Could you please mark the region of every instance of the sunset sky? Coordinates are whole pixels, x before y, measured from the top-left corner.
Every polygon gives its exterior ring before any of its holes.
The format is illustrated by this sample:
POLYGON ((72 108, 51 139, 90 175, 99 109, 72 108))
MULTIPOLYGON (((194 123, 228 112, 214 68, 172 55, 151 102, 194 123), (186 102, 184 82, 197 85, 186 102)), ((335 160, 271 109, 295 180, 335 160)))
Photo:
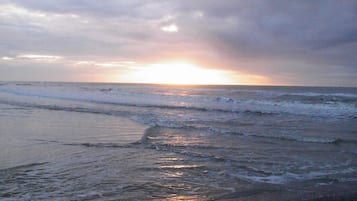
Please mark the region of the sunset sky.
POLYGON ((113 0, 98 1, 92 0, 53 0, 49 1, 29 0, 0 0, 0 81, 58 81, 109 82, 196 84, 242 84, 287 85, 342 86, 357 86, 357 1, 349 0, 317 0, 281 1, 251 0, 247 1, 231 0, 224 1, 210 0, 171 1, 129 0, 125 1, 113 0))

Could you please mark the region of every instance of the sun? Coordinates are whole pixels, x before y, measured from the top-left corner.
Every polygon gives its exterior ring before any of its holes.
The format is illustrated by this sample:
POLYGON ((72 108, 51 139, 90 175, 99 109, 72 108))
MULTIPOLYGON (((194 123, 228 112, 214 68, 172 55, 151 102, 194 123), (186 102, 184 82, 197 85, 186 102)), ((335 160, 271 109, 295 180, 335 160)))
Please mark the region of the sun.
POLYGON ((160 63, 147 65, 139 68, 127 75, 128 80, 138 83, 145 83, 168 84, 183 84, 187 85, 196 84, 229 84, 233 82, 229 77, 229 72, 221 70, 217 70, 204 68, 196 66, 190 63, 182 62, 174 62, 172 63, 160 63))

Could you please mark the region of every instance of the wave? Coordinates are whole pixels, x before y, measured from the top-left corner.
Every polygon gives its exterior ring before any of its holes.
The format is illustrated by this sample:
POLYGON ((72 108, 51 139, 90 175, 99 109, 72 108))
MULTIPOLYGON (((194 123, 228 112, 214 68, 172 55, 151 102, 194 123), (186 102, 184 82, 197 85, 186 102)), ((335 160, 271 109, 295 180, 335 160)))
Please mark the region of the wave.
POLYGON ((303 95, 299 94, 288 94, 286 95, 282 95, 277 97, 276 100, 285 101, 296 101, 307 104, 336 104, 343 103, 348 104, 357 105, 357 95, 349 94, 341 95, 343 94, 330 94, 328 95, 324 94, 316 95, 312 96, 304 94, 303 95))
POLYGON ((32 86, 32 84, 30 83, 17 83, 14 85, 19 86, 32 86))
POLYGON ((347 139, 335 138, 315 137, 306 136, 292 135, 267 135, 263 133, 257 134, 259 133, 247 133, 231 131, 217 128, 209 127, 209 130, 218 133, 222 134, 239 135, 252 137, 267 138, 275 139, 279 140, 283 140, 300 142, 307 143, 328 144, 333 144, 337 145, 341 143, 348 143, 357 144, 357 140, 347 139))
POLYGON ((68 142, 53 140, 35 139, 32 140, 35 141, 42 143, 49 144, 47 143, 54 144, 58 144, 68 146, 80 146, 85 147, 102 148, 131 148, 141 144, 139 140, 139 142, 127 143, 100 143, 82 142, 68 142))
POLYGON ((317 180, 321 180, 334 181, 332 182, 338 181, 346 179, 342 177, 338 177, 334 178, 332 175, 353 173, 357 172, 357 169, 352 167, 348 167, 348 168, 337 170, 326 170, 314 171, 303 173, 296 173, 288 172, 281 174, 271 174, 266 176, 246 175, 248 174, 232 173, 231 175, 238 178, 250 181, 262 183, 279 184, 284 184, 288 182, 295 181, 317 180))
POLYGON ((36 163, 32 163, 20 165, 12 167, 1 169, 0 168, 0 173, 3 172, 15 171, 21 169, 28 169, 34 167, 44 165, 49 163, 47 162, 38 162, 36 163))
POLYGON ((332 138, 314 137, 303 136, 289 135, 273 135, 255 134, 244 134, 242 135, 249 136, 259 137, 266 138, 272 138, 281 140, 294 141, 308 143, 330 144, 338 144, 346 141, 339 138, 332 138))
POLYGON ((281 96, 288 95, 297 96, 314 97, 338 97, 353 98, 357 98, 357 94, 355 93, 326 93, 308 92, 304 92, 300 93, 284 93, 279 95, 281 96))
MULTIPOLYGON (((241 132, 231 131, 210 126, 204 127, 206 126, 199 127, 190 125, 188 126, 184 125, 180 125, 162 124, 158 125, 156 124, 146 130, 140 142, 140 143, 147 144, 149 140, 150 135, 154 135, 159 132, 160 128, 179 129, 192 131, 194 130, 206 132, 211 134, 224 135, 237 135, 249 137, 259 138, 263 138, 275 140, 285 141, 289 141, 301 143, 322 144, 327 144, 334 145, 338 146, 342 144, 357 144, 357 140, 351 139, 334 138, 322 137, 318 137, 295 135, 268 135, 263 132, 261 133, 255 133, 241 132)), ((197 149, 219 149, 219 147, 210 146, 192 145, 186 145, 181 148, 189 147, 197 149)), ((170 145, 154 145, 164 149, 170 145)))
MULTIPOLYGON (((137 114, 124 111, 120 111, 102 108, 98 107, 94 108, 78 107, 68 106, 64 106, 34 103, 29 103, 10 101, 6 101, 0 100, 0 103, 24 107, 31 107, 35 108, 52 110, 61 111, 76 112, 109 115, 113 115, 125 117, 129 118, 134 121, 140 123, 152 126, 153 127, 158 127, 178 129, 195 130, 204 130, 208 132, 212 132, 220 134, 242 135, 245 136, 267 138, 271 138, 279 140, 284 140, 301 142, 308 143, 330 144, 351 143, 357 144, 357 141, 338 138, 310 137, 311 136, 286 135, 268 135, 263 133, 257 133, 239 132, 222 129, 217 127, 207 126, 195 126, 185 123, 185 119, 178 119, 174 120, 168 119, 158 119, 155 117, 150 118, 142 114, 139 117, 137 114)), ((119 104, 125 106, 148 107, 154 107, 166 109, 188 109, 192 110, 209 111, 195 108, 169 107, 165 106, 139 106, 132 104, 119 104)), ((269 115, 280 115, 277 113, 270 113, 259 111, 251 111, 247 110, 240 113, 247 114, 256 116, 269 115)), ((356 118, 355 116, 350 116, 351 119, 356 118)))
MULTIPOLYGON (((218 153, 223 149, 226 151, 231 150, 233 152, 240 148, 229 147, 217 147, 209 145, 184 145, 161 143, 157 143, 154 141, 150 141, 150 135, 156 135, 159 131, 160 127, 154 127, 147 129, 141 143, 144 143, 145 147, 159 151, 174 153, 190 157, 212 161, 221 162, 231 164, 233 164, 234 170, 224 172, 228 175, 251 182, 275 184, 283 184, 294 181, 319 180, 323 182, 338 181, 336 180, 345 179, 339 175, 334 178, 335 175, 348 174, 357 172, 356 167, 342 167, 331 169, 327 169, 321 166, 314 170, 302 172, 294 172, 284 171, 280 173, 275 172, 274 169, 270 170, 263 170, 260 168, 255 167, 248 164, 242 163, 241 159, 237 158, 230 158, 217 156, 213 153, 218 153), (209 152, 204 150, 211 150, 209 152)), ((321 143, 330 143, 330 141, 318 140, 307 140, 308 142, 321 143)))
MULTIPOLYGON (((241 162, 233 159, 230 159, 218 156, 201 153, 195 152, 186 151, 186 149, 192 148, 196 148, 198 147, 190 146, 183 146, 167 144, 146 144, 145 148, 147 148, 152 149, 157 151, 168 152, 186 156, 201 159, 207 159, 212 161, 223 162, 233 163, 234 162, 241 162)), ((209 149, 213 147, 202 147, 201 145, 201 149, 209 149)), ((219 149, 223 149, 228 150, 228 148, 216 148, 219 149)))
POLYGON ((357 172, 357 169, 353 167, 347 167, 343 169, 335 169, 325 170, 327 169, 318 170, 302 173, 284 172, 286 173, 275 173, 274 170, 268 171, 242 164, 242 161, 229 158, 221 157, 195 151, 186 151, 192 149, 222 149, 222 148, 199 146, 200 147, 192 146, 182 146, 167 144, 151 144, 146 147, 159 151, 170 152, 190 157, 225 163, 234 164, 235 171, 224 172, 228 175, 251 182, 263 183, 276 184, 283 184, 294 181, 318 180, 331 181, 342 180, 346 179, 340 176, 335 178, 333 178, 334 175, 343 174, 348 174, 357 172))
MULTIPOLYGON (((335 145, 342 143, 357 143, 356 141, 346 140, 345 140, 338 138, 330 138, 316 137, 298 136, 268 136, 271 138, 276 138, 282 140, 296 141, 301 142, 310 143, 329 144, 337 144, 335 145)), ((269 137, 267 136, 258 136, 261 137, 269 137)))
POLYGON ((223 103, 221 102, 226 103, 236 103, 237 101, 231 98, 225 97, 217 97, 216 96, 215 101, 219 102, 223 103))
MULTIPOLYGON (((0 92, 4 92, 21 96, 25 96, 47 98, 63 100, 78 101, 93 103, 112 105, 125 106, 135 107, 152 108, 167 109, 182 110, 207 111, 215 112, 232 113, 241 113, 255 115, 277 115, 280 113, 276 112, 264 111, 248 109, 244 109, 244 107, 237 108, 236 102, 232 99, 227 98, 223 97, 217 97, 214 102, 218 101, 220 103, 224 102, 233 103, 228 105, 214 105, 210 104, 208 99, 200 100, 194 100, 197 102, 192 102, 185 100, 188 105, 181 105, 176 102, 174 102, 167 104, 166 101, 159 98, 158 100, 153 100, 149 97, 145 97, 139 98, 147 101, 152 103, 139 102, 137 101, 137 97, 102 97, 94 96, 91 94, 83 94, 75 95, 73 94, 47 93, 36 91, 35 92, 19 90, 12 90, 0 89, 0 92), (203 101, 203 105, 201 104, 203 101)), ((44 108, 56 110, 61 110, 61 106, 48 106, 47 104, 44 108)), ((22 105, 30 106, 30 104, 24 103, 22 105)), ((63 110, 71 110, 68 108, 63 108, 63 110)), ((81 108, 74 108, 76 111, 81 108)), ((110 90, 109 88, 104 90, 110 90)))
POLYGON ((87 102, 102 104, 136 107, 149 108, 167 109, 180 110, 190 110, 206 112, 215 112, 244 114, 261 116, 266 115, 272 116, 277 115, 288 114, 309 115, 326 117, 333 117, 342 118, 355 119, 357 116, 355 108, 351 108, 347 106, 331 107, 307 104, 285 103, 280 103, 265 101, 253 101, 243 102, 235 104, 229 105, 209 105, 205 106, 197 105, 168 105, 164 103, 151 103, 153 104, 141 103, 118 102, 112 101, 90 100, 84 100, 87 102))
MULTIPOLYGON (((280 119, 286 117, 290 119, 312 118, 318 120, 330 118, 339 120, 344 119, 353 120, 357 118, 357 110, 349 105, 334 105, 312 104, 289 102, 283 102, 267 100, 238 100, 231 98, 225 94, 214 94, 214 96, 187 96, 189 97, 172 95, 164 96, 158 96, 149 92, 142 94, 138 93, 137 89, 133 89, 121 91, 112 86, 91 85, 87 86, 62 86, 54 84, 55 88, 45 86, 44 88, 38 87, 38 84, 32 87, 25 86, 11 87, 0 87, 0 99, 0 103, 19 106, 61 111, 89 113, 98 114, 119 116, 131 119, 136 122, 151 126, 158 126, 170 128, 187 129, 199 129, 205 132, 214 132, 220 134, 230 134, 299 142, 306 143, 331 144, 338 145, 342 143, 357 143, 353 141, 337 138, 302 136, 283 133, 267 134, 262 130, 256 133, 242 132, 237 132, 233 125, 228 125, 232 128, 226 130, 213 126, 233 119, 241 118, 250 121, 270 120, 275 118, 280 119)), ((257 125, 250 125, 254 127, 257 125)))
POLYGON ((98 148, 132 148, 134 144, 135 146, 137 143, 130 144, 126 144, 110 143, 62 143, 62 145, 75 146, 91 147, 98 148))
MULTIPOLYGON (((188 129, 197 129, 224 134, 230 134, 257 137, 272 138, 280 140, 285 140, 311 143, 330 144, 351 143, 357 143, 357 142, 350 140, 346 140, 338 138, 308 137, 310 136, 282 135, 267 135, 263 133, 242 133, 221 129, 216 127, 202 126, 194 126, 187 124, 185 119, 166 119, 161 116, 159 120, 157 116, 144 115, 144 113, 136 114, 129 111, 114 110, 111 108, 107 109, 100 107, 94 107, 94 108, 74 106, 58 105, 45 104, 29 102, 22 102, 10 100, 0 100, 0 103, 23 107, 29 107, 60 111, 79 112, 108 115, 115 115, 129 118, 134 121, 148 125, 171 128, 188 129)), ((218 112, 231 112, 226 110, 218 109, 183 106, 152 105, 142 105, 126 103, 108 103, 111 104, 125 106, 141 107, 166 109, 183 110, 209 111, 218 112)), ((281 113, 277 113, 255 110, 238 110, 233 112, 248 115, 257 116, 268 116, 281 115, 281 113)), ((355 119, 357 115, 349 115, 348 119, 355 119)), ((203 121, 203 119, 197 119, 197 121, 203 121)))
POLYGON ((356 109, 357 105, 357 97, 356 88, 322 88, 300 87, 268 87, 263 89, 243 89, 233 90, 232 94, 236 97, 250 97, 251 99, 260 100, 258 99, 270 100, 280 102, 291 102, 305 104, 320 104, 324 105, 343 104, 349 104, 356 109))
POLYGON ((177 97, 173 96, 165 97, 158 96, 154 94, 142 94, 135 92, 121 92, 118 94, 112 94, 113 88, 98 88, 103 91, 98 93, 78 91, 70 89, 57 89, 52 91, 40 89, 31 90, 22 88, 8 88, 0 87, 0 92, 24 96, 55 99, 64 100, 79 101, 93 103, 126 106, 181 110, 208 111, 214 112, 233 113, 242 113, 252 115, 280 115, 286 113, 302 115, 307 115, 338 118, 355 118, 357 115, 356 109, 354 104, 334 105, 315 104, 307 103, 291 102, 271 100, 245 100, 247 101, 237 100, 223 96, 218 96, 214 98, 200 96, 196 97, 189 96, 185 97, 181 96, 177 97))
POLYGON ((344 97, 357 98, 356 88, 344 87, 263 87, 258 87, 260 89, 253 89, 257 87, 250 87, 249 86, 245 89, 236 89, 230 90, 231 95, 232 94, 240 94, 238 95, 247 94, 269 97, 275 97, 287 95, 291 95, 311 97, 318 96, 333 96, 344 97))

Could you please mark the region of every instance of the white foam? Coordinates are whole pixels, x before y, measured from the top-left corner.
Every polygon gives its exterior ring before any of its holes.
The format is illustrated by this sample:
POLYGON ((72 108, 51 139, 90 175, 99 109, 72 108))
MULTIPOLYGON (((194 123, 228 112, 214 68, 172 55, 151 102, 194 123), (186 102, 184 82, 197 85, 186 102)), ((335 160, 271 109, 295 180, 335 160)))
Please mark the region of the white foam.
POLYGON ((295 181, 302 181, 307 180, 320 179, 324 178, 328 176, 340 174, 346 174, 353 173, 357 172, 357 168, 354 168, 350 167, 348 168, 337 170, 324 170, 314 171, 303 173, 297 174, 299 173, 286 172, 282 174, 274 174, 267 176, 259 176, 243 174, 238 174, 240 173, 232 174, 236 177, 246 180, 254 182, 264 183, 277 184, 284 184, 288 182, 295 181))

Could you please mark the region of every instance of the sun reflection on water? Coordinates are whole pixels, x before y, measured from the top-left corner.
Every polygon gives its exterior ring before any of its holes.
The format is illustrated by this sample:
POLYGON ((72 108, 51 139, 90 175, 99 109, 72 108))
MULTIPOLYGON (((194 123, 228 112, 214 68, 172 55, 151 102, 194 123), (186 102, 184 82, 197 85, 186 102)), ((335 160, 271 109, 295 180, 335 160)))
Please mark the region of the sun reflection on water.
POLYGON ((162 169, 187 169, 200 167, 197 165, 164 165, 159 167, 162 169))
POLYGON ((164 200, 169 201, 190 201, 203 200, 201 199, 197 196, 193 196, 187 195, 189 196, 181 195, 179 196, 171 197, 164 200))

